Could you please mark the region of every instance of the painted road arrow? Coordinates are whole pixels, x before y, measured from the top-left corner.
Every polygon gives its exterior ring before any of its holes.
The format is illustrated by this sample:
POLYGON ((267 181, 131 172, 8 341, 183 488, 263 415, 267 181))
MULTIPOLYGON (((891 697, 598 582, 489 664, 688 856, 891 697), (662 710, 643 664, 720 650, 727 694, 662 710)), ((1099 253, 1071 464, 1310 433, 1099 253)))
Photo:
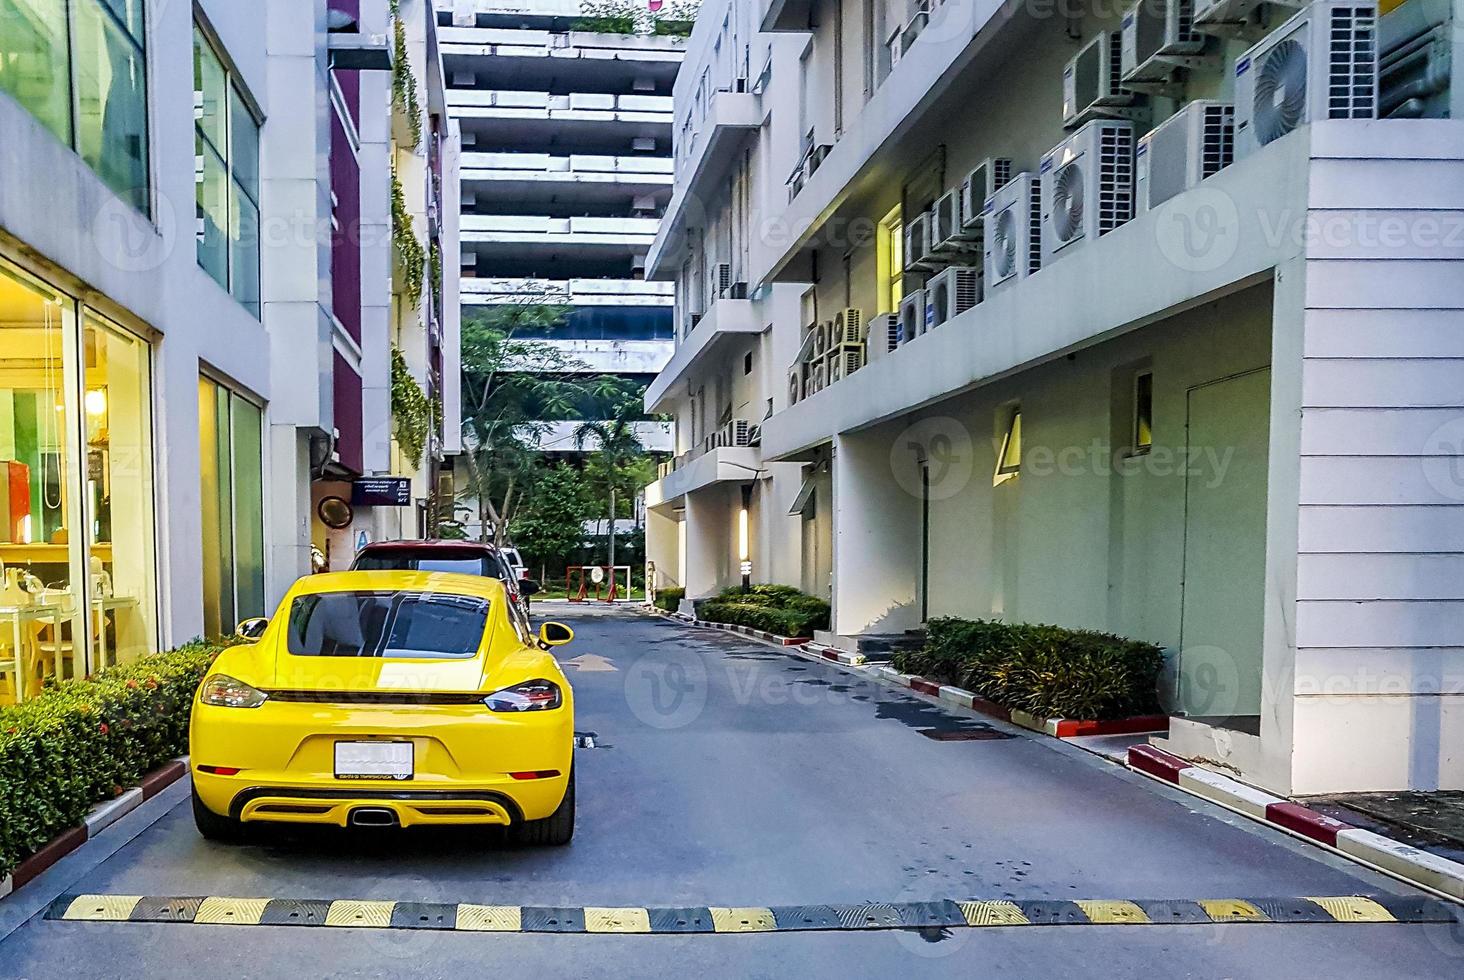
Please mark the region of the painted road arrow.
POLYGON ((565 666, 572 666, 583 672, 615 672, 619 670, 613 663, 603 656, 592 654, 586 654, 563 662, 565 666))

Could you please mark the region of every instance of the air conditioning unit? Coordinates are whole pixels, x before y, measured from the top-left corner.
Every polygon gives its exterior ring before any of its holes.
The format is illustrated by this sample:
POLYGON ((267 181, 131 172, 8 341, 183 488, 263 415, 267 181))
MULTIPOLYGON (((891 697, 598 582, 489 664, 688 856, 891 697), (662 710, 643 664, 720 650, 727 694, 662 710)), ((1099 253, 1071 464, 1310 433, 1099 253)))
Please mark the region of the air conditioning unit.
POLYGON ((865 347, 862 343, 838 344, 828 357, 828 365, 829 383, 831 384, 858 370, 864 365, 865 347))
POLYGON ((1042 257, 1040 227, 1042 178, 1030 172, 1023 172, 1014 177, 988 200, 983 209, 984 231, 984 285, 989 293, 1040 270, 1042 257))
POLYGON ((822 358, 827 354, 831 341, 831 324, 827 321, 818 325, 814 334, 815 340, 813 353, 816 358, 822 358))
POLYGON ((898 315, 898 327, 901 343, 908 343, 925 332, 926 308, 925 290, 921 289, 908 292, 902 298, 898 315))
POLYGON ((904 226, 904 253, 907 271, 934 269, 938 263, 932 248, 933 216, 931 212, 922 212, 912 217, 904 226))
POLYGON ((1119 120, 1096 120, 1089 122, 1043 157, 1040 169, 1042 180, 1042 262, 1044 266, 1065 248, 1082 241, 1093 241, 1132 219, 1134 203, 1134 152, 1132 123, 1119 120))
POLYGON ((811 384, 813 393, 820 391, 828 384, 826 363, 823 359, 812 365, 811 378, 811 384))
POLYGON ((714 286, 717 297, 725 297, 732 285, 732 268, 730 263, 715 263, 714 270, 714 286))
POLYGON ((1304 7, 1309 0, 1195 0, 1194 23, 1199 30, 1225 37, 1241 36, 1253 28, 1255 23, 1254 13, 1259 7, 1268 6, 1288 8, 1304 7))
POLYGON ((1137 98, 1135 93, 1123 87, 1121 79, 1121 34, 1117 31, 1105 31, 1089 41, 1067 65, 1063 75, 1063 122, 1066 127, 1075 127, 1094 115, 1119 115, 1118 109, 1133 105, 1137 98))
POLYGON ((970 243, 966 238, 963 230, 962 211, 962 191, 957 188, 949 191, 936 200, 931 212, 932 218, 931 226, 932 244, 931 252, 952 257, 970 249, 970 243))
POLYGON ((795 404, 803 398, 803 381, 801 365, 796 365, 789 370, 788 379, 788 399, 790 405, 795 404))
POLYGON ((900 52, 902 56, 908 53, 910 48, 928 24, 929 18, 930 0, 917 0, 912 4, 913 8, 911 17, 900 34, 900 52))
POLYGON ((1234 108, 1229 104, 1206 100, 1196 100, 1187 104, 1162 124, 1140 138, 1135 151, 1136 188, 1136 207, 1140 212, 1155 208, 1171 198, 1198 185, 1202 181, 1230 164, 1233 158, 1234 130, 1234 108))
POLYGON ((722 445, 733 447, 746 447, 749 443, 749 435, 753 424, 746 420, 733 420, 722 429, 722 445))
POLYGON ((1378 60, 1376 31, 1377 11, 1376 3, 1316 0, 1236 60, 1235 155, 1238 159, 1316 119, 1369 119, 1377 117, 1378 60))
POLYGON ((895 313, 881 313, 872 319, 868 328, 866 347, 866 353, 871 359, 881 354, 892 352, 899 346, 901 340, 899 315, 895 313))
POLYGON ((864 342, 862 315, 862 311, 854 308, 847 308, 837 313, 833 322, 832 340, 835 344, 858 344, 864 342))
POLYGON ((961 187, 961 219, 962 229, 973 242, 979 244, 983 238, 982 210, 986 201, 1011 179, 1013 166, 1009 158, 987 158, 970 171, 961 187))
POLYGON ((926 304, 932 326, 938 326, 974 307, 981 301, 981 270, 975 267, 951 266, 931 278, 925 286, 926 304))
POLYGON ((1123 14, 1121 22, 1121 77, 1124 82, 1162 81, 1171 77, 1175 68, 1184 65, 1183 58, 1196 56, 1204 52, 1207 38, 1195 29, 1193 22, 1194 0, 1139 0, 1123 14))

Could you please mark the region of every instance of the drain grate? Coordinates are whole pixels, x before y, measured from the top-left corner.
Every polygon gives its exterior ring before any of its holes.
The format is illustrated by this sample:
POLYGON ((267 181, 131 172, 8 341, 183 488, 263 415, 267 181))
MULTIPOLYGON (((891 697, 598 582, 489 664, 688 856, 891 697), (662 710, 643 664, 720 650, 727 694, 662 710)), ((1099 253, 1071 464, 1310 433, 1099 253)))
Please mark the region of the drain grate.
POLYGON ((956 741, 1001 740, 1015 738, 1013 735, 989 728, 969 728, 953 730, 921 729, 919 733, 932 740, 945 742, 956 741))

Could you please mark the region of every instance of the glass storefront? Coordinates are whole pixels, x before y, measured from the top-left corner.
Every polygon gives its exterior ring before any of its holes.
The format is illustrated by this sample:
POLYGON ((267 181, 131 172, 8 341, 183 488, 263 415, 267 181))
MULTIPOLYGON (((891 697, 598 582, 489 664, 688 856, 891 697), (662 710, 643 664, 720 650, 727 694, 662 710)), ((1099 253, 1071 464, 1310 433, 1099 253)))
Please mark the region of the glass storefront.
POLYGON ((262 447, 262 411, 257 404, 205 376, 199 382, 200 449, 203 549, 202 561, 205 635, 212 636, 231 634, 238 622, 246 618, 265 615, 264 576, 262 447))
POLYGON ((147 652, 156 641, 156 589, 151 430, 150 349, 146 343, 73 300, 0 260, 0 491, 0 704, 32 697, 49 679, 78 677, 147 652))

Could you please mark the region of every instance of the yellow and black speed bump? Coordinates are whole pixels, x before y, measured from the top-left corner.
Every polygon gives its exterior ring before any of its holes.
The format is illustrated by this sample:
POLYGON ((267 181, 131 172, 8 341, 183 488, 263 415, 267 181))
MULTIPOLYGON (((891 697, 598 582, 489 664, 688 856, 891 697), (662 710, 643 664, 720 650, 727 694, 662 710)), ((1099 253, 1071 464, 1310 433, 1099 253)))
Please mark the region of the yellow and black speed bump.
POLYGON ((1450 923, 1464 921, 1454 904, 1422 897, 1367 896, 1177 900, 984 900, 852 905, 729 907, 549 907, 351 900, 315 900, 220 897, 170 897, 85 894, 61 896, 49 908, 46 919, 67 921, 419 929, 473 932, 669 934, 1112 925, 1450 923))

